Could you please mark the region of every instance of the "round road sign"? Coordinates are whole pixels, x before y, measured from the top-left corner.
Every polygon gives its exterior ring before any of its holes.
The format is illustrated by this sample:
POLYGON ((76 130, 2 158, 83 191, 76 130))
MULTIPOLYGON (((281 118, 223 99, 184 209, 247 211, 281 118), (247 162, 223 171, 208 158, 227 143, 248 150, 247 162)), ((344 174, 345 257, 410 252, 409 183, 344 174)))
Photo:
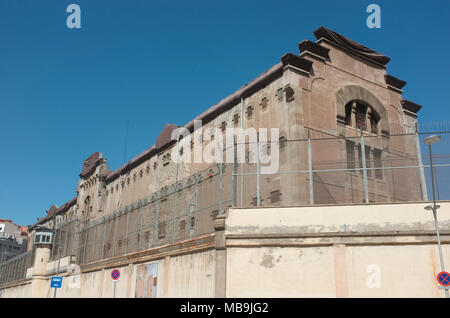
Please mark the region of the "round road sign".
POLYGON ((114 269, 113 271, 112 269, 111 276, 111 277, 113 281, 117 281, 119 279, 120 275, 120 271, 118 269, 114 269))
POLYGON ((445 287, 450 286, 450 274, 447 272, 439 272, 441 273, 437 274, 437 279, 440 285, 445 286, 445 287))

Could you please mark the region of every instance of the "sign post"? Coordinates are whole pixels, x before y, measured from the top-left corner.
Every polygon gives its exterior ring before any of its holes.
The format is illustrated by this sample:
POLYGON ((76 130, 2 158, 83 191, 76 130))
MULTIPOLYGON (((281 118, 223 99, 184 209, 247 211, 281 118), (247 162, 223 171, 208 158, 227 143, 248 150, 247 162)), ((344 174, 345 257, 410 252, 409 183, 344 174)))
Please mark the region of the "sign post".
POLYGON ((116 290, 116 285, 120 277, 120 271, 117 269, 113 269, 111 272, 111 279, 113 280, 114 286, 113 294, 113 298, 115 298, 116 290))

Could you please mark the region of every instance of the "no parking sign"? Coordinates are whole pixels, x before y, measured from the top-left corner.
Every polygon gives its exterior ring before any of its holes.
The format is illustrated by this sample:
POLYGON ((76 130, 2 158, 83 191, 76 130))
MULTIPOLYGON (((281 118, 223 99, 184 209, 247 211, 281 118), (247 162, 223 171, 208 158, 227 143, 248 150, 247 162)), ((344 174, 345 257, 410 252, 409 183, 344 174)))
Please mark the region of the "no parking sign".
POLYGON ((439 283, 439 284, 445 287, 446 287, 450 286, 450 274, 447 272, 441 272, 437 274, 437 279, 439 283))
POLYGON ((114 269, 113 271, 112 269, 111 275, 111 279, 115 282, 117 282, 120 277, 120 271, 118 269, 114 269))
POLYGON ((120 271, 117 269, 115 269, 111 271, 111 279, 113 280, 114 284, 113 294, 113 298, 115 298, 116 290, 116 284, 118 281, 120 277, 120 271))

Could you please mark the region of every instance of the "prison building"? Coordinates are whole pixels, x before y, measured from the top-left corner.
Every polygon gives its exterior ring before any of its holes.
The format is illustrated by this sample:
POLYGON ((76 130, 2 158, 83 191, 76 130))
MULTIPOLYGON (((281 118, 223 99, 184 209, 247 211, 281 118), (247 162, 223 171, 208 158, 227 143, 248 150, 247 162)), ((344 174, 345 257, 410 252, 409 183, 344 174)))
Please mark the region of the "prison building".
POLYGON ((420 156, 416 136, 417 114, 421 106, 402 98, 405 82, 386 72, 390 58, 324 27, 320 27, 314 33, 316 41, 304 40, 298 44, 299 54, 285 53, 278 63, 183 126, 167 123, 153 146, 117 169, 112 171, 101 151, 90 155, 84 162, 74 198, 61 207, 53 206, 31 228, 41 225, 58 229, 53 257, 76 254, 79 261, 84 263, 193 237, 212 232, 215 217, 232 205, 241 207, 264 206, 302 206, 306 205, 399 202, 422 201, 427 193, 418 167, 420 156), (189 151, 193 161, 196 144, 206 146, 226 133, 227 128, 256 129, 279 129, 277 141, 259 145, 257 153, 250 147, 251 142, 246 140, 244 162, 234 164, 196 163, 175 162, 170 156, 175 146, 180 155, 189 151), (276 148, 279 155, 279 168, 275 173, 259 174, 262 165, 254 162, 259 152, 271 156, 276 148), (190 135, 181 139, 187 142, 171 139, 172 132, 179 127, 187 128, 190 135), (202 120, 201 129, 194 130, 196 120, 202 120))

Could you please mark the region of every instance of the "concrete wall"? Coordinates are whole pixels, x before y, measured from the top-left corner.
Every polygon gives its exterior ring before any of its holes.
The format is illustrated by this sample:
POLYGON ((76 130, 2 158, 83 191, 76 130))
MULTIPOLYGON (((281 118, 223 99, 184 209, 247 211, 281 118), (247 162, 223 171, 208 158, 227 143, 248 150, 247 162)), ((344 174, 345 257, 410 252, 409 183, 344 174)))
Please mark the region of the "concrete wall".
MULTIPOLYGON (((259 209, 230 209, 225 223, 226 267, 226 297, 444 297, 444 292, 438 288, 436 276, 441 270, 432 213, 423 209, 427 204, 419 203, 407 204, 336 206, 259 209)), ((450 204, 444 201, 438 211, 445 264, 450 265, 450 204)))
MULTIPOLYGON (((152 295, 153 287, 149 290, 143 288, 144 280, 156 286, 156 297, 389 297, 444 297, 444 292, 438 288, 436 274, 441 271, 432 212, 425 210, 426 203, 409 203, 405 204, 387 204, 274 208, 230 209, 226 213, 217 217, 215 224, 215 234, 87 264, 79 268, 79 289, 73 280, 76 276, 68 259, 62 259, 60 268, 64 279, 63 288, 57 292, 57 297, 113 297, 114 286, 110 276, 112 268, 118 268, 122 273, 116 288, 116 297, 131 297, 152 295), (153 271, 150 278, 142 274, 143 264, 157 264, 157 275, 153 271)), ((439 202, 438 216, 445 263, 450 265, 450 202, 439 202)), ((2 297, 31 297, 30 282, 37 276, 30 269, 27 276, 34 278, 1 287, 2 297)), ((46 273, 48 280, 43 284, 42 297, 53 297, 54 290, 50 289, 50 277, 54 272, 55 262, 47 263, 46 273)))
MULTIPOLYGON (((215 267, 215 252, 213 248, 213 237, 209 236, 200 240, 192 240, 190 246, 179 244, 161 247, 134 255, 130 254, 125 257, 84 265, 80 268, 74 264, 70 264, 70 257, 61 260, 59 276, 63 277, 62 288, 57 290, 56 298, 80 297, 87 298, 110 298, 114 296, 114 283, 110 277, 112 269, 119 269, 121 274, 116 286, 115 293, 115 298, 132 298, 136 297, 138 267, 147 264, 157 264, 157 270, 156 297, 214 297, 215 267)), ((31 292, 32 276, 34 272, 33 267, 27 271, 27 280, 4 286, 0 291, 0 296, 4 298, 43 297, 54 298, 54 289, 50 287, 51 276, 55 275, 56 262, 49 262, 46 269, 47 279, 39 282, 39 295, 35 296, 31 292)))
POLYGON ((12 287, 0 290, 0 297, 3 298, 29 298, 31 294, 31 281, 12 287))

